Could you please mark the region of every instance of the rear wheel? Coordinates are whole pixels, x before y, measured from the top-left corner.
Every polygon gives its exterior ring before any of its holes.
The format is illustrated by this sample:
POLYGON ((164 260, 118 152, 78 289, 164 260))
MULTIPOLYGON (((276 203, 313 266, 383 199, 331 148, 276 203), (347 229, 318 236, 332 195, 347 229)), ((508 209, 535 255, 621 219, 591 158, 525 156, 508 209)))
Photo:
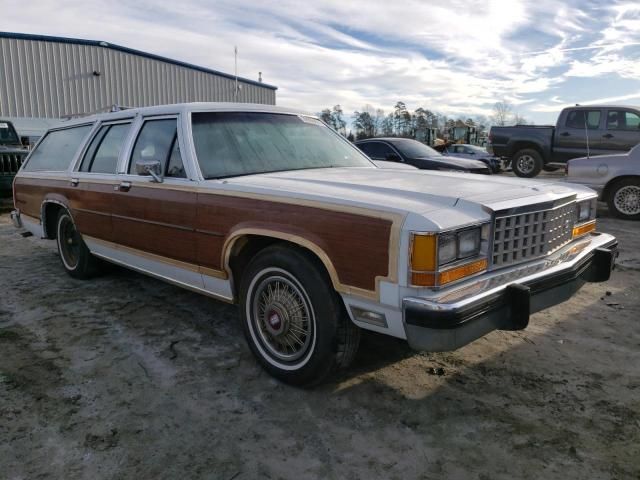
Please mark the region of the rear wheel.
POLYGON ((243 329, 250 348, 263 367, 273 376, 287 383, 300 386, 308 386, 319 383, 337 368, 347 366, 356 354, 361 331, 349 319, 340 298, 333 289, 326 273, 303 251, 281 245, 274 245, 262 251, 251 261, 241 279, 240 300, 243 329))
POLYGON ((524 149, 517 152, 512 158, 511 165, 514 172, 517 176, 525 178, 532 178, 539 174, 543 166, 543 160, 539 152, 533 149, 524 149))
POLYGON ((609 210, 615 217, 626 219, 640 219, 640 180, 632 178, 617 181, 609 190, 609 194, 607 200, 609 210))
POLYGON ((97 273, 98 267, 98 260, 91 254, 77 229, 70 214, 65 210, 61 210, 58 216, 56 224, 56 237, 59 255, 63 266, 69 275, 75 278, 84 279, 89 278, 97 273))

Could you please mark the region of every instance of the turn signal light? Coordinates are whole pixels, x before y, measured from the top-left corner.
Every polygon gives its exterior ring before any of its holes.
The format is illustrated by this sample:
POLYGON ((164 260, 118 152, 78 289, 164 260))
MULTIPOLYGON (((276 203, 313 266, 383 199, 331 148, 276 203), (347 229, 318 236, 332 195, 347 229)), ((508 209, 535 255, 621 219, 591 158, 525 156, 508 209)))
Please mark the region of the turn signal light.
POLYGON ((596 227, 596 221, 593 221, 579 226, 575 226, 573 229, 573 237, 575 238, 586 234, 590 232, 595 231, 596 227))
POLYGON ((427 287, 440 286, 450 283, 486 270, 488 265, 488 259, 484 258, 437 273, 411 272, 411 284, 415 286, 423 286, 427 287))
POLYGON ((412 246, 410 264, 411 262, 411 269, 415 271, 435 271, 437 266, 436 252, 437 236, 425 234, 426 235, 414 234, 412 238, 412 246))
POLYGON ((457 267, 439 273, 439 285, 443 285, 463 278, 485 270, 487 269, 488 263, 487 259, 485 258, 457 267))

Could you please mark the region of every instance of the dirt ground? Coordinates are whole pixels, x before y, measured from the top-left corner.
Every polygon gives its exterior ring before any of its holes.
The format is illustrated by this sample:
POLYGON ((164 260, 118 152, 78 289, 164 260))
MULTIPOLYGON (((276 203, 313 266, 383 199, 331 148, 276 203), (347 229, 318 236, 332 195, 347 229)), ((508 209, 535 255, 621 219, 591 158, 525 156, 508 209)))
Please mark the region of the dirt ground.
POLYGON ((419 355, 402 342, 367 333, 354 365, 331 382, 312 391, 290 388, 270 378, 256 364, 243 340, 236 308, 119 268, 90 282, 77 281, 64 274, 52 242, 22 236, 10 225, 7 214, 0 216, 0 479, 160 479, 191 478, 216 479, 444 479, 640 479, 640 224, 610 219, 604 210, 599 229, 618 235, 621 251, 618 268, 609 283, 586 285, 571 301, 533 316, 526 332, 495 332, 454 353, 419 355))

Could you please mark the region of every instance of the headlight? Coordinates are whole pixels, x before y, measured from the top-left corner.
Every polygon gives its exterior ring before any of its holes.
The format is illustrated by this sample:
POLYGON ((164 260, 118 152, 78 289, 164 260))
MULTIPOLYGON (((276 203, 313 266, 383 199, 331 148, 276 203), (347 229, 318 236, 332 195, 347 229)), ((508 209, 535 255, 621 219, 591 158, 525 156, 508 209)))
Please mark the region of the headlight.
POLYGON ((473 228, 475 229, 466 230, 458 233, 458 258, 465 258, 479 254, 481 241, 481 233, 480 228, 473 228))
POLYGON ((486 270, 488 263, 483 251, 486 252, 490 230, 489 223, 479 227, 462 229, 456 232, 448 232, 440 234, 432 233, 414 233, 411 240, 410 265, 410 284, 416 286, 440 286, 486 270))
POLYGON ((457 240, 456 235, 452 234, 448 235, 443 235, 438 238, 438 265, 443 265, 452 261, 456 260, 457 256, 457 240))
POLYGON ((576 205, 576 223, 578 224, 586 222, 595 218, 596 217, 597 199, 591 199, 584 201, 578 202, 576 205))

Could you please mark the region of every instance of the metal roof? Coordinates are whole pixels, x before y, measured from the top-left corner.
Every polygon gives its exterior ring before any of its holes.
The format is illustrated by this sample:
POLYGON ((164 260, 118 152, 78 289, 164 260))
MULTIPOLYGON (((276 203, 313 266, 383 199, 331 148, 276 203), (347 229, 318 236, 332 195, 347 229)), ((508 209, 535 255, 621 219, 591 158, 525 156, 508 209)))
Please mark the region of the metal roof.
MULTIPOLYGON (((23 40, 42 41, 48 42, 95 46, 106 48, 147 58, 172 64, 206 73, 208 73, 235 80, 235 76, 230 74, 165 57, 158 55, 137 50, 103 41, 80 39, 64 37, 31 34, 8 32, 0 32, 0 38, 6 38, 23 40)), ((238 81, 262 87, 277 91, 278 87, 264 83, 238 76, 238 81)))

